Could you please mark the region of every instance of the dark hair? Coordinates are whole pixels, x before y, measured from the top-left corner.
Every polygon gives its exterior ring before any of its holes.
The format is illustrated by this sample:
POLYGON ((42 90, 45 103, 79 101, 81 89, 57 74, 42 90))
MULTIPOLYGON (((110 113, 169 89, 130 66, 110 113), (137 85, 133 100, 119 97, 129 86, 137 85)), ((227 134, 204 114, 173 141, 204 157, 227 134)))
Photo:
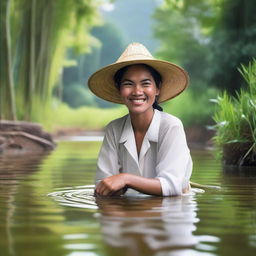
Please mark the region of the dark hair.
MULTIPOLYGON (((116 87, 120 90, 121 83, 123 76, 128 69, 130 67, 135 65, 139 65, 143 66, 149 71, 153 78, 155 82, 157 88, 159 89, 160 87, 161 81, 162 83, 162 78, 158 71, 156 70, 152 67, 146 64, 131 64, 133 65, 129 65, 122 68, 117 71, 114 76, 114 80, 116 87)), ((155 99, 155 101, 153 104, 153 108, 159 110, 159 111, 163 111, 163 109, 162 107, 158 105, 157 99, 155 99)))

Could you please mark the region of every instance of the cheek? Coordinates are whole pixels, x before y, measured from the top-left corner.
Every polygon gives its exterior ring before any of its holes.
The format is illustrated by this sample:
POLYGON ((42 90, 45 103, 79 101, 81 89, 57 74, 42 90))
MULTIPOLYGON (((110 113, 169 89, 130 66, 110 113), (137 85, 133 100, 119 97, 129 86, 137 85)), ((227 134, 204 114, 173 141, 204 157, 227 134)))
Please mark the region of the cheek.
POLYGON ((124 98, 128 96, 130 92, 128 88, 121 88, 120 90, 120 94, 121 98, 124 98))
POLYGON ((159 89, 152 87, 154 88, 150 87, 152 88, 147 88, 146 94, 147 92, 147 94, 155 97, 155 96, 159 95, 159 89))

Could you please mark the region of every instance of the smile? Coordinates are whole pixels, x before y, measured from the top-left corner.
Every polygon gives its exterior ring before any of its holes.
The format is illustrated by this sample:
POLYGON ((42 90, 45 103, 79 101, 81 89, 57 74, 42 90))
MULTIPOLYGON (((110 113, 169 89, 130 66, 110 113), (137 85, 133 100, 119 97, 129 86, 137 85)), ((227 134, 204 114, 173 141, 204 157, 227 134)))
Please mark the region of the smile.
POLYGON ((130 101, 134 104, 141 104, 145 102, 147 100, 145 99, 130 99, 130 101))

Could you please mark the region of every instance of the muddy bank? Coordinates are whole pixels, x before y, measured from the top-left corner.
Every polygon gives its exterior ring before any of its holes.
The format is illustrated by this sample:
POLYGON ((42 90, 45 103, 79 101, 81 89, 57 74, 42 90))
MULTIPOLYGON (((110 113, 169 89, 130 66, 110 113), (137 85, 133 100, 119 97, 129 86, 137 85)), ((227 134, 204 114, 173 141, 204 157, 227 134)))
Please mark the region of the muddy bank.
POLYGON ((42 127, 38 124, 34 123, 18 121, 0 120, 0 155, 20 154, 31 153, 40 153, 48 151, 54 149, 56 145, 50 133, 43 131, 42 127))

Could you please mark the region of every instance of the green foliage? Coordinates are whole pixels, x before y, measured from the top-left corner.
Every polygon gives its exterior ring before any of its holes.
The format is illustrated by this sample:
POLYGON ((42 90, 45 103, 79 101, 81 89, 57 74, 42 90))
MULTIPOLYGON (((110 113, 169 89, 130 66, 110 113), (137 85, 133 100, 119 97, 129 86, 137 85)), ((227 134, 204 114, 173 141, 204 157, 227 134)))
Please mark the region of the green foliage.
POLYGON ((155 35, 160 41, 161 45, 157 54, 159 58, 168 60, 180 64, 189 72, 191 79, 191 87, 197 90, 201 87, 205 90, 209 85, 209 76, 207 71, 208 61, 210 36, 216 22, 219 12, 217 1, 213 0, 209 1, 200 0, 182 1, 184 0, 178 1, 174 0, 170 1, 166 0, 155 12, 154 16, 156 23, 154 27, 155 35))
POLYGON ((191 89, 186 90, 182 94, 166 103, 163 104, 164 111, 174 115, 180 118, 185 126, 194 125, 208 125, 212 123, 212 116, 214 112, 214 105, 210 104, 209 99, 215 96, 217 92, 211 88, 203 92, 195 92, 191 89))
POLYGON ((106 109, 102 109, 95 107, 84 106, 74 109, 63 103, 58 101, 57 102, 55 98, 54 104, 46 110, 47 114, 47 118, 44 116, 37 116, 36 121, 42 123, 45 129, 49 131, 53 132, 59 129, 79 128, 85 130, 101 130, 112 120, 127 114, 127 110, 126 107, 122 106, 116 108, 106 109))
POLYGON ((81 106, 96 106, 96 105, 93 94, 87 89, 84 88, 84 85, 76 84, 71 84, 68 88, 67 86, 63 93, 63 101, 69 104, 69 106, 74 107, 72 108, 77 108, 81 106))
POLYGON ((215 27, 211 37, 209 56, 211 65, 209 70, 210 82, 221 88, 225 87, 226 90, 234 95, 237 90, 241 88, 242 85, 246 86, 241 76, 237 70, 237 68, 241 63, 247 66, 252 57, 256 57, 256 9, 255 0, 225 0, 222 5, 222 7, 219 20, 215 27))
POLYGON ((256 56, 256 6, 254 0, 211 0, 207 1, 203 0, 165 0, 162 5, 156 11, 154 17, 156 21, 155 30, 155 35, 161 41, 161 46, 158 52, 158 57, 181 64, 189 73, 191 77, 192 85, 196 90, 201 86, 205 87, 214 86, 222 89, 226 89, 232 94, 243 85, 240 74, 237 70, 237 66, 242 63, 246 66, 251 58, 256 56))
POLYGON ((241 73, 247 82, 248 88, 247 90, 241 90, 239 94, 238 92, 236 97, 230 96, 225 92, 214 101, 217 103, 218 108, 215 113, 214 118, 216 125, 216 131, 215 142, 218 148, 222 149, 226 144, 235 143, 250 143, 250 148, 244 153, 246 154, 242 156, 244 160, 246 156, 250 154, 256 154, 256 86, 256 62, 254 59, 247 68, 243 64, 240 70, 241 73))
POLYGON ((102 100, 96 97, 89 97, 89 94, 85 88, 87 80, 92 73, 103 66, 107 65, 116 61, 120 54, 123 50, 125 46, 123 36, 120 29, 115 25, 109 22, 107 22, 102 25, 96 27, 90 32, 98 41, 98 43, 92 47, 91 52, 78 55, 71 49, 69 49, 68 53, 68 58, 75 61, 76 65, 74 66, 65 67, 63 71, 63 101, 69 104, 70 106, 75 107, 83 105, 91 105, 98 106, 103 108, 112 107, 116 107, 116 105, 102 100), (80 87, 79 90, 81 93, 80 100, 76 101, 77 97, 73 98, 75 91, 78 92, 77 85, 78 83, 84 86, 84 91, 80 87), (73 86, 77 87, 72 89, 73 86))
POLYGON ((117 24, 121 31, 123 31, 126 46, 127 45, 132 42, 139 42, 145 44, 150 51, 154 51, 158 44, 156 40, 153 36, 152 30, 151 29, 153 25, 152 15, 159 2, 158 0, 131 0, 127 1, 123 0, 115 0, 115 7, 113 11, 109 12, 105 11, 103 14, 104 18, 112 23, 117 24))
POLYGON ((92 35, 97 38, 101 42, 101 46, 99 50, 100 52, 99 64, 98 68, 108 65, 111 63, 115 62, 123 51, 126 45, 123 32, 116 24, 109 22, 107 22, 102 26, 95 27, 92 31, 92 35))
MULTIPOLYGON (((65 50, 72 45, 76 52, 84 52, 88 50, 92 40, 89 32, 92 26, 98 23, 99 16, 97 8, 100 1, 86 0, 77 1, 69 0, 57 0, 53 1, 43 0, 39 1, 33 0, 19 0, 11 2, 9 15, 5 15, 7 24, 11 21, 11 25, 9 39, 9 45, 3 45, 1 42, 1 51, 9 53, 9 58, 5 58, 1 64, 9 68, 12 79, 13 77, 16 96, 10 99, 13 107, 16 100, 19 119, 34 120, 35 116, 43 114, 45 107, 49 103, 52 96, 52 90, 54 85, 58 79, 60 71, 65 62, 65 50), (9 67, 9 63, 13 64, 9 67)), ((1 85, 5 84, 9 86, 1 86, 1 104, 6 100, 5 96, 10 94, 10 82, 4 81, 10 78, 6 76, 1 83, 1 85)), ((7 107, 1 108, 1 117, 13 119, 11 115, 7 115, 8 111, 7 107)), ((2 26, 0 33, 6 34, 6 27, 2 26)), ((9 3, 9 0, 3 0, 0 4, 9 3)))

